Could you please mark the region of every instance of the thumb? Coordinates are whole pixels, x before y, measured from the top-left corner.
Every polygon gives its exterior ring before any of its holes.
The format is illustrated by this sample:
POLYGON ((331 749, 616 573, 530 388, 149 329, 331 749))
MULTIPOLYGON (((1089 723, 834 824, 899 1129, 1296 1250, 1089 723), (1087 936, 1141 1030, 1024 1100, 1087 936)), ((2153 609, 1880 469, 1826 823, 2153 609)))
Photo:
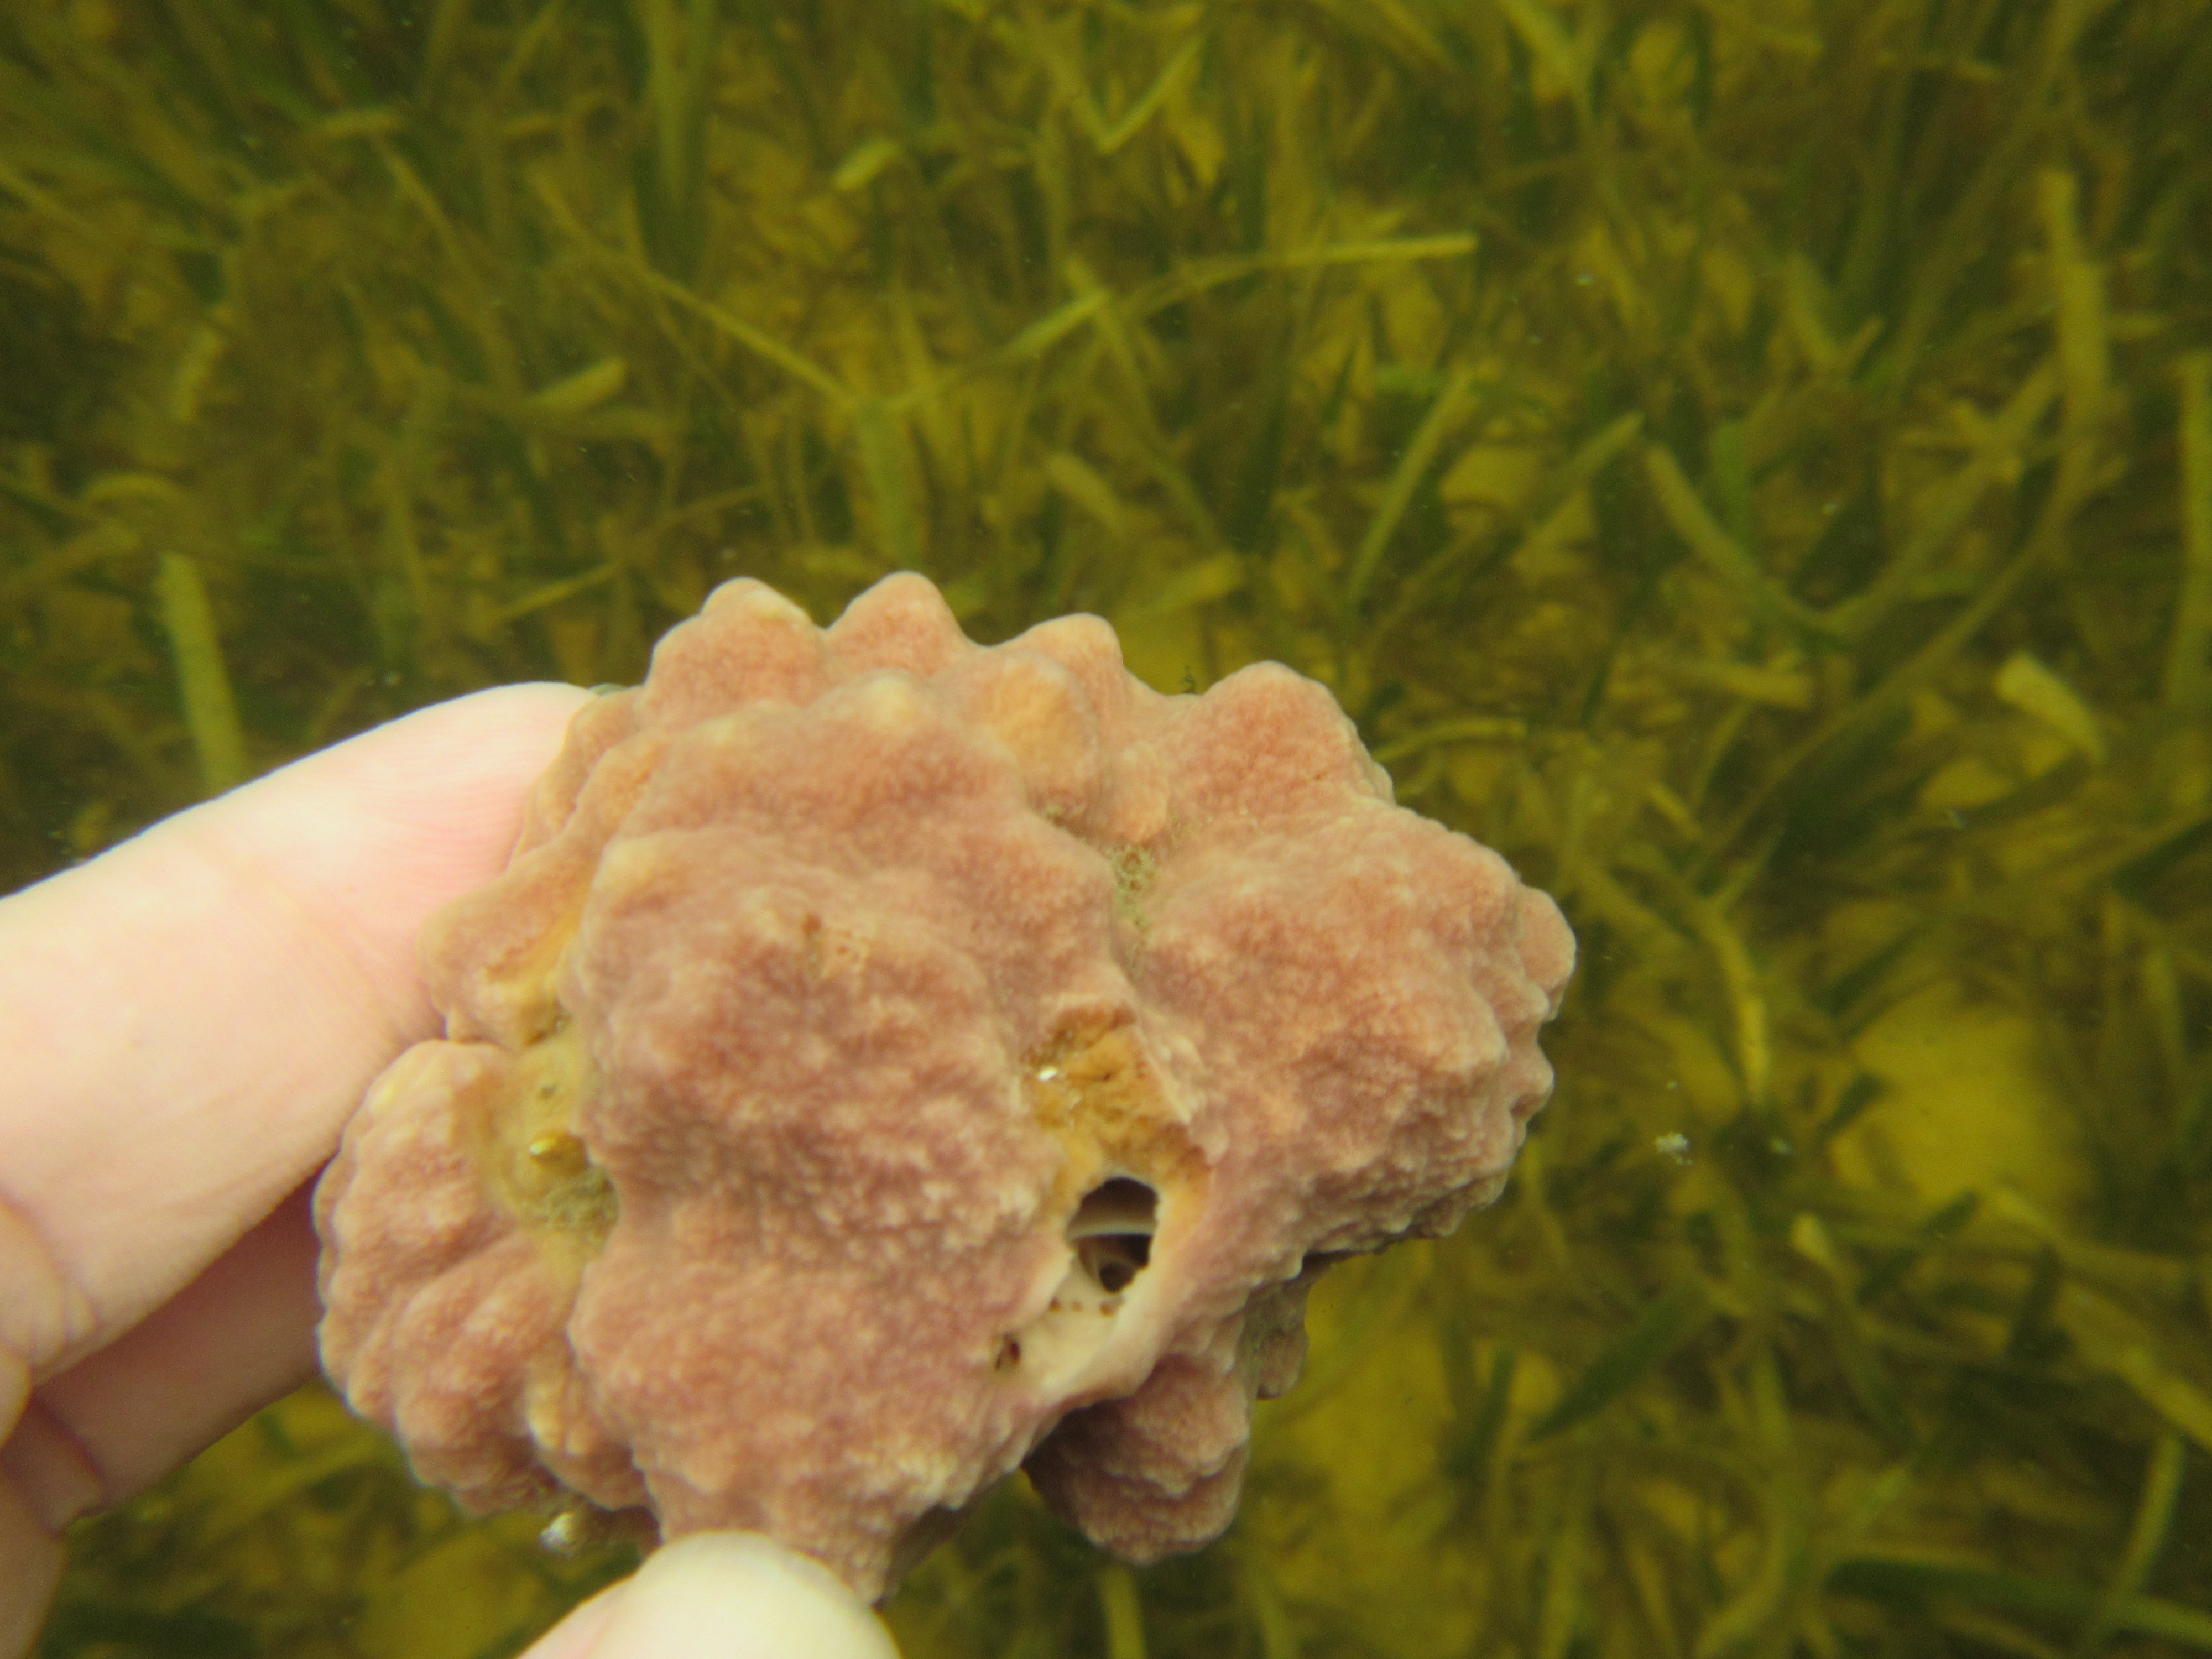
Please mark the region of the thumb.
POLYGON ((634 1577, 580 1607, 526 1652, 523 1659, 899 1659, 889 1634, 870 1609, 825 1567, 760 1534, 724 1532, 693 1534, 659 1548, 634 1577))

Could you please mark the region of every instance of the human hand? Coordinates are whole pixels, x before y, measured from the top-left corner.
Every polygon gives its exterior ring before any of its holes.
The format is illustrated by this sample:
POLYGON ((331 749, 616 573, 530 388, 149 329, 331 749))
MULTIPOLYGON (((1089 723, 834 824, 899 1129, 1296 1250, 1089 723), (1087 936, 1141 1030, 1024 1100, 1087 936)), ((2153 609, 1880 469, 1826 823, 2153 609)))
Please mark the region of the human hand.
MULTIPOLYGON (((586 693, 542 684, 481 692, 386 725, 155 826, 138 838, 0 902, 0 1659, 27 1652, 62 1569, 61 1529, 74 1517, 125 1499, 314 1371, 316 1246, 307 1192, 367 1085, 395 1054, 438 1025, 416 972, 415 939, 428 913, 498 872, 515 838, 526 796, 586 693)), ((737 1658, 888 1659, 883 1628, 826 1572, 765 1540, 721 1534, 671 1545, 632 1581, 586 1604, 544 1640, 532 1659, 658 1659, 709 1652, 737 1658)))

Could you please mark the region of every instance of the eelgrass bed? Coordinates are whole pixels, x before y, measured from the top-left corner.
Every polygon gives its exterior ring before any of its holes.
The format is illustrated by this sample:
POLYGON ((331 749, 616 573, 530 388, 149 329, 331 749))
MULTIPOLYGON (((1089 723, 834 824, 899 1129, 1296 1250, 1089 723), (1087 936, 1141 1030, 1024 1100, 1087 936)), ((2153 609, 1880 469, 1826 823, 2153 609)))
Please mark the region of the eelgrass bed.
MULTIPOLYGON (((18 884, 240 778, 416 705, 497 680, 634 680, 651 639, 726 574, 759 575, 826 616, 887 569, 928 572, 981 639, 1074 608, 1113 618, 1140 674, 1174 690, 1275 656, 1329 684, 1414 805, 1497 845, 1567 905, 1585 963, 1551 1047, 1563 1081, 1504 1200, 1449 1241, 1340 1268, 1321 1290, 1307 1380, 1261 1416, 1244 1519, 1212 1551, 1141 1572, 1104 1560, 1006 1491, 890 1605, 909 1656, 2089 1656, 2212 1650, 2212 8, 2200 0, 9 0, 0 18, 0 860, 18 884)), ((533 1516, 465 1522, 322 1393, 285 1401, 130 1509, 82 1526, 45 1655, 507 1655, 625 1562, 541 1553, 533 1516)))

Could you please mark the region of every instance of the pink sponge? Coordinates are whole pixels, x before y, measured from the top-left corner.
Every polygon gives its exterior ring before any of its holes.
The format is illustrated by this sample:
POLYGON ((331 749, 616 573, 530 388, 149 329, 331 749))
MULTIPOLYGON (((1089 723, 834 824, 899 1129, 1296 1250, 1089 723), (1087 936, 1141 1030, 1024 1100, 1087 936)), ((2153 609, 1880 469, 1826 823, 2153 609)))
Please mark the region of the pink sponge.
POLYGON ((448 1034, 404 1053, 368 1092, 319 1188, 325 1364, 358 1410, 393 1427, 421 1473, 480 1509, 542 1501, 621 1513, 647 1530, 758 1529, 821 1559, 864 1596, 878 1596, 965 1505, 1024 1461, 1044 1499, 1101 1544, 1140 1561, 1212 1539, 1234 1513, 1254 1399, 1289 1387, 1302 1358, 1304 1292, 1330 1259, 1446 1229, 1496 1194, 1553 1075, 1535 1042, 1571 970, 1574 942, 1556 907, 1484 847, 1396 805, 1328 691, 1278 665, 1248 667, 1201 696, 1160 696, 1128 675, 1104 622, 1066 617, 991 649, 966 641, 934 587, 910 574, 878 584, 825 631, 759 582, 732 581, 659 644, 645 685, 590 704, 537 792, 509 869, 429 927, 424 961, 448 1034))

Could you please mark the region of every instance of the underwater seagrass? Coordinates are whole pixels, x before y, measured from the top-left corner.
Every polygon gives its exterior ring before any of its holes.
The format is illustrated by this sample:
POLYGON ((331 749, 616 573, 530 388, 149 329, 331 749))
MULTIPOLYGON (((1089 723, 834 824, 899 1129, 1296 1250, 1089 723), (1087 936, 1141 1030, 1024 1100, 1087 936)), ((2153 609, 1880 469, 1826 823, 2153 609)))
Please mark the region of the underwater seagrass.
POLYGON ((1303 1358, 1305 1291, 1333 1258, 1449 1229, 1496 1194, 1553 1076, 1535 1042, 1571 971, 1575 945, 1556 906, 1474 841, 1403 809, 1327 690, 1276 664, 1246 668, 1200 696, 1161 696, 1128 674, 1106 623, 1065 617, 991 649, 967 641, 933 586, 910 574, 879 582, 826 630, 757 581, 730 582, 659 644, 645 684, 587 705, 536 793, 509 868, 431 923, 424 961, 447 1035, 407 1051, 371 1089, 319 1188, 325 1364, 358 1410, 393 1427, 421 1474, 480 1508, 556 1503, 670 1536, 718 1526, 761 1529, 823 1559, 866 1596, 879 1596, 966 1505, 1023 1462, 1048 1505, 1105 1547, 1139 1561, 1206 1542, 1235 1513, 1255 1399, 1288 1389, 1303 1358))

